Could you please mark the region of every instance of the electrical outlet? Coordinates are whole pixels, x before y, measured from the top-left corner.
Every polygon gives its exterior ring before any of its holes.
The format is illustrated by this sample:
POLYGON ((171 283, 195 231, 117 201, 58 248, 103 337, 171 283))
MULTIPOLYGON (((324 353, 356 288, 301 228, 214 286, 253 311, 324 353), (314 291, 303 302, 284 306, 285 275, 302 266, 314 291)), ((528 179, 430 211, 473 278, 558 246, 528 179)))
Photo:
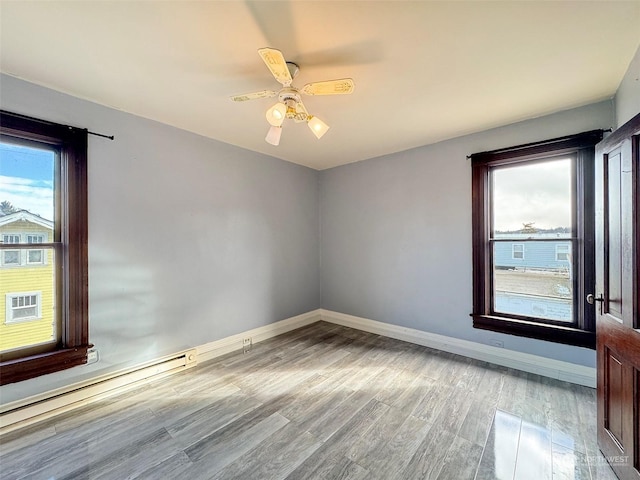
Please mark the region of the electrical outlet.
POLYGON ((489 339, 489 344, 492 346, 500 348, 504 348, 504 342, 500 340, 492 339, 490 341, 489 339))
POLYGON ((251 351, 252 347, 252 337, 248 337, 243 339, 243 353, 247 353, 247 352, 251 351))
POLYGON ((99 359, 98 351, 96 350, 89 350, 87 353, 87 364, 91 364, 96 363, 99 359))

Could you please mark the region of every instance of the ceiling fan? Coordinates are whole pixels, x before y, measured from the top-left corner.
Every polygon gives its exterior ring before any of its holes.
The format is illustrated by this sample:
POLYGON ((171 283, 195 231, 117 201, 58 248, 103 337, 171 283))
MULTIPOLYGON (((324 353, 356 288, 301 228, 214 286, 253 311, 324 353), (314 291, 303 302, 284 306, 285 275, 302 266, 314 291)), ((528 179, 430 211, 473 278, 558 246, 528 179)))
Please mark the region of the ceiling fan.
POLYGON ((266 90, 230 97, 234 101, 241 102, 255 99, 268 98, 278 96, 278 102, 266 111, 266 118, 271 126, 265 139, 269 143, 275 146, 279 145, 284 120, 289 119, 298 123, 305 122, 319 140, 328 130, 329 126, 318 118, 308 113, 301 99, 301 94, 310 95, 321 95, 352 94, 355 84, 351 78, 338 79, 305 84, 300 90, 292 85, 293 79, 298 75, 299 66, 292 62, 286 62, 280 50, 269 48, 263 48, 258 50, 260 56, 267 66, 276 80, 284 86, 278 91, 266 90))

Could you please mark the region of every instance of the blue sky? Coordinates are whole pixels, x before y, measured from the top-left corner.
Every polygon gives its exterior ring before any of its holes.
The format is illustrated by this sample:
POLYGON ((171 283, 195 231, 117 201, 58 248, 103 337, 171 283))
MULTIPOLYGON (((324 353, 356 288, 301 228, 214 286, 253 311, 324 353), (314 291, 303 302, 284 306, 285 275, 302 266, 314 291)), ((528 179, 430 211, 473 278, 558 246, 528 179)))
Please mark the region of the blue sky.
POLYGON ((53 182, 55 154, 51 151, 4 143, 0 143, 0 201, 8 200, 17 208, 24 209, 48 219, 53 220, 53 182))

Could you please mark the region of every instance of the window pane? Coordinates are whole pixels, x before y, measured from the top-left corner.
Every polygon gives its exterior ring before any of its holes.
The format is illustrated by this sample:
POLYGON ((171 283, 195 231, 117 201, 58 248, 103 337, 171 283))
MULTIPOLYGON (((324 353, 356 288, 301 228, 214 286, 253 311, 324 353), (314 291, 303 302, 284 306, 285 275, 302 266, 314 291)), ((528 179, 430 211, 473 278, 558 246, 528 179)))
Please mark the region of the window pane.
MULTIPOLYGON (((21 211, 26 211, 50 222, 54 220, 54 179, 55 151, 47 150, 0 142, 0 156, 2 160, 0 164, 0 215, 5 215, 21 211)), ((1 233, 14 234, 21 233, 21 242, 27 242, 27 235, 42 235, 46 232, 33 226, 33 229, 21 232, 7 231, 1 233)))
POLYGON ((492 169, 492 183, 493 237, 498 238, 506 236, 528 238, 539 238, 551 235, 570 238, 572 226, 572 160, 567 158, 519 166, 504 167, 492 169))
POLYGON ((569 322, 573 322, 573 307, 572 280, 569 271, 548 272, 537 270, 511 269, 495 268, 494 273, 494 312, 569 322))
POLYGON ((42 264, 43 262, 43 250, 29 250, 28 253, 28 263, 33 264, 42 264))
POLYGON ((2 253, 3 265, 11 266, 20 264, 20 251, 14 250, 3 250, 2 253))
POLYGON ((14 320, 34 318, 37 318, 37 307, 28 307, 26 308, 17 309, 13 312, 12 319, 14 320))
MULTIPOLYGON (((0 353, 31 346, 58 341, 60 329, 55 306, 55 261, 53 248, 40 248, 32 250, 3 250, 0 268, 0 353)), ((51 150, 45 150, 2 142, 0 149, 0 232, 3 243, 42 243, 54 240, 54 168, 57 154, 51 150)))
POLYGON ((573 322, 573 287, 572 264, 570 260, 571 243, 563 239, 556 242, 531 241, 524 244, 526 254, 521 259, 512 255, 513 244, 509 242, 495 242, 493 250, 494 265, 493 278, 493 306, 495 312, 570 322, 573 322), (557 251, 562 251, 565 258, 558 258, 557 251))
POLYGON ((0 312, 2 316, 0 323, 0 352, 51 342, 57 342, 60 334, 59 322, 55 314, 55 297, 54 252, 53 248, 42 249, 43 254, 46 258, 46 263, 35 267, 26 265, 15 268, 4 268, 0 269, 3 293, 0 297, 0 312))

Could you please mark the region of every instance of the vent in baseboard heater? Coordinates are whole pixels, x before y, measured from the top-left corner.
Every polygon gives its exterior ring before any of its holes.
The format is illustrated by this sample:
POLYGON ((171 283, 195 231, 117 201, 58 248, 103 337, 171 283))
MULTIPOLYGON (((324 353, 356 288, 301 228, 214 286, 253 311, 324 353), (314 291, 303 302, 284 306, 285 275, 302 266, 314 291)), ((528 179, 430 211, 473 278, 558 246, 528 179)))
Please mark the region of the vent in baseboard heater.
POLYGON ((197 365, 197 351, 193 349, 165 357, 134 367, 98 377, 66 387, 0 406, 0 435, 46 419, 87 404, 131 389, 152 381, 178 372, 197 365))

